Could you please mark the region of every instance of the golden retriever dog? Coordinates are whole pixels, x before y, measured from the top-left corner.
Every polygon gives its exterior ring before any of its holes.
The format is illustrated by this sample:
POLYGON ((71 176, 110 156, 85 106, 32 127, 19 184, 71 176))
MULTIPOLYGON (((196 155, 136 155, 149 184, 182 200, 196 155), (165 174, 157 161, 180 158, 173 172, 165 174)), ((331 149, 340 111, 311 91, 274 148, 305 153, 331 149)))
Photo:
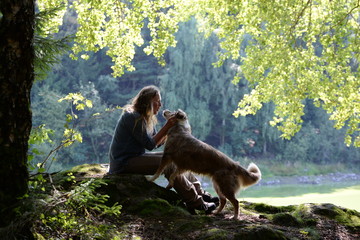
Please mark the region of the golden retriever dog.
POLYGON ((174 179, 178 175, 186 171, 191 171, 200 174, 209 176, 212 180, 214 188, 220 199, 220 205, 215 213, 220 213, 223 209, 226 203, 227 199, 231 202, 234 208, 234 219, 237 219, 239 214, 239 203, 235 195, 241 189, 256 184, 261 178, 261 173, 258 167, 252 162, 247 169, 244 168, 224 154, 211 146, 195 138, 191 133, 191 128, 186 113, 181 110, 173 112, 164 109, 163 116, 167 119, 175 115, 177 119, 177 123, 168 131, 167 138, 165 145, 163 157, 159 167, 153 177, 148 180, 153 181, 158 178, 165 168, 172 163, 176 164, 176 169, 173 174, 169 177, 169 183, 168 188, 172 188, 174 179))

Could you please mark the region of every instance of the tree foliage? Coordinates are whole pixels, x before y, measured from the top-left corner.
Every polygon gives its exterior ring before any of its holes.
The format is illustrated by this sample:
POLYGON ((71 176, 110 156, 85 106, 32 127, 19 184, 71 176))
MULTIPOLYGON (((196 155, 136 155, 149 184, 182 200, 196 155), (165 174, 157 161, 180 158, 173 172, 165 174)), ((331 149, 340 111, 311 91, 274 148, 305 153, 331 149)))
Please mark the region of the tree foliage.
MULTIPOLYGON (((51 1, 45 0, 39 0, 39 6, 41 10, 61 6, 69 7, 76 11, 78 27, 72 56, 75 58, 81 53, 81 57, 87 59, 88 57, 87 52, 96 52, 102 49, 106 48, 107 55, 111 57, 114 63, 113 68, 115 77, 121 75, 127 70, 131 71, 135 70, 132 64, 132 60, 135 54, 135 46, 141 46, 145 43, 142 34, 142 30, 145 25, 149 28, 152 39, 149 45, 143 50, 148 54, 154 54, 163 64, 164 61, 162 57, 168 46, 175 46, 175 38, 173 34, 178 30, 178 21, 183 21, 188 16, 182 13, 182 9, 176 8, 181 5, 178 0, 162 1, 139 0, 131 1, 125 1, 111 0, 107 1, 87 0, 68 1, 64 0, 51 1)), ((50 26, 55 26, 61 22, 53 21, 50 26)), ((59 13, 59 20, 62 16, 59 13)))
POLYGON ((254 89, 243 97, 234 113, 236 117, 256 113, 266 102, 273 102, 275 106, 275 115, 271 123, 283 132, 283 138, 290 138, 300 129, 303 121, 305 99, 313 99, 316 105, 330 113, 330 119, 335 121, 336 129, 347 125, 346 144, 360 146, 359 125, 360 98, 358 77, 359 31, 359 4, 358 0, 312 1, 279 0, 275 1, 253 0, 247 1, 206 0, 198 1, 180 1, 176 0, 160 1, 141 0, 117 1, 78 0, 69 2, 62 0, 55 1, 39 0, 40 7, 56 6, 60 4, 68 5, 77 12, 78 29, 76 35, 76 42, 73 48, 73 56, 83 52, 105 49, 114 62, 113 68, 115 77, 123 74, 125 70, 135 70, 131 62, 135 53, 135 47, 145 44, 140 30, 146 25, 150 31, 151 41, 143 50, 148 54, 152 54, 164 63, 163 55, 168 47, 176 44, 174 33, 178 31, 178 23, 188 20, 194 15, 199 23, 199 29, 209 36, 214 33, 219 37, 220 43, 218 66, 228 59, 238 59, 241 63, 233 82, 237 83, 241 77, 246 78, 254 89))
POLYGON ((353 142, 355 146, 360 146, 360 140, 358 132, 360 103, 358 72, 359 36, 359 1, 262 1, 225 1, 203 1, 203 5, 198 10, 197 19, 201 21, 202 29, 208 34, 215 32, 221 41, 220 65, 223 60, 231 58, 241 60, 242 64, 234 81, 237 82, 240 76, 244 76, 253 86, 253 90, 240 101, 238 109, 234 112, 234 116, 254 114, 267 102, 275 102, 275 115, 272 124, 277 126, 283 133, 283 137, 288 138, 298 131, 303 121, 305 99, 313 99, 316 105, 326 110, 330 114, 330 119, 335 121, 335 127, 340 128, 345 125, 349 126, 345 141, 349 145, 353 142), (246 55, 242 56, 239 50, 245 41, 249 41, 246 46, 246 55), (251 39, 247 40, 249 34, 251 39))
MULTIPOLYGON (((269 122, 273 118, 274 104, 266 103, 255 116, 251 115, 245 117, 233 118, 232 111, 236 108, 239 97, 250 92, 247 80, 242 77, 236 85, 230 83, 240 63, 236 60, 226 60, 221 67, 213 68, 212 64, 216 59, 216 53, 219 48, 219 40, 214 34, 207 39, 196 30, 195 19, 179 25, 179 31, 175 34, 177 46, 168 50, 165 56, 166 66, 162 67, 156 63, 156 59, 143 53, 141 48, 137 48, 133 63, 137 70, 133 72, 127 72, 119 78, 112 78, 110 69, 111 59, 106 57, 104 51, 97 52, 88 60, 72 60, 67 56, 63 56, 63 61, 50 72, 46 81, 36 83, 33 89, 32 105, 34 127, 45 123, 47 128, 55 129, 55 134, 51 136, 55 143, 61 142, 64 129, 65 117, 70 110, 63 102, 59 104, 58 99, 69 92, 81 92, 83 96, 93 101, 93 108, 78 112, 77 126, 83 137, 83 144, 76 143, 70 148, 64 148, 56 154, 56 160, 51 165, 51 171, 57 170, 84 163, 102 163, 108 161, 108 149, 115 125, 119 117, 120 111, 113 111, 115 105, 123 106, 145 85, 154 84, 159 86, 162 90, 163 108, 174 109, 181 108, 187 112, 192 126, 194 135, 236 159, 240 157, 254 157, 258 158, 269 157, 274 161, 287 162, 299 161, 303 162, 328 164, 335 163, 358 164, 360 152, 352 147, 348 148, 342 142, 345 129, 339 130, 333 129, 327 113, 314 106, 311 99, 305 102, 304 127, 290 140, 279 139, 280 133, 276 128, 270 126, 269 122), (101 113, 94 118, 93 114, 101 113)), ((38 146, 38 150, 45 153, 54 148, 54 144, 47 143, 38 146)), ((72 29, 66 22, 62 30, 72 29)), ((147 30, 143 29, 144 37, 148 40, 147 30)), ((165 120, 159 115, 160 125, 165 120)), ((35 157, 41 159, 41 154, 35 157)))

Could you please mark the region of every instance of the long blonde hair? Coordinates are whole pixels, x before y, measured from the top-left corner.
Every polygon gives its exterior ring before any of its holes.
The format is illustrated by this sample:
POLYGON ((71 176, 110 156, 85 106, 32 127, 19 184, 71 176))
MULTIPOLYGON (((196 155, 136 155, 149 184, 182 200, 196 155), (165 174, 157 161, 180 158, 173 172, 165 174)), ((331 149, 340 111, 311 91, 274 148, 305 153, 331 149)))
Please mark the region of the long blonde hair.
POLYGON ((131 112, 135 111, 139 113, 141 116, 141 118, 145 120, 146 124, 146 129, 149 134, 153 134, 154 127, 157 123, 157 118, 155 114, 154 116, 152 102, 153 98, 157 96, 158 94, 160 97, 160 89, 154 85, 150 85, 145 87, 141 89, 135 97, 131 99, 130 104, 126 105, 124 108, 125 111, 131 112))

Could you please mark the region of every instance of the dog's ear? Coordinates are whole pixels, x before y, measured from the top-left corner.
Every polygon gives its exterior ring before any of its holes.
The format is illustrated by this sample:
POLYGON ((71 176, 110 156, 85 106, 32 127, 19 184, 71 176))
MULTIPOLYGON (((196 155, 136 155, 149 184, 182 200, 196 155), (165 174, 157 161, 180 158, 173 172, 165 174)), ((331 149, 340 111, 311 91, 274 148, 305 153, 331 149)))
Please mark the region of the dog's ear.
POLYGON ((162 114, 165 119, 166 117, 166 119, 171 115, 171 111, 167 109, 165 110, 163 110, 162 114))
POLYGON ((179 113, 186 116, 186 114, 182 109, 178 109, 177 112, 178 113, 179 113))
POLYGON ((176 117, 179 119, 183 119, 183 120, 187 118, 186 113, 180 109, 178 109, 178 111, 176 113, 176 117))

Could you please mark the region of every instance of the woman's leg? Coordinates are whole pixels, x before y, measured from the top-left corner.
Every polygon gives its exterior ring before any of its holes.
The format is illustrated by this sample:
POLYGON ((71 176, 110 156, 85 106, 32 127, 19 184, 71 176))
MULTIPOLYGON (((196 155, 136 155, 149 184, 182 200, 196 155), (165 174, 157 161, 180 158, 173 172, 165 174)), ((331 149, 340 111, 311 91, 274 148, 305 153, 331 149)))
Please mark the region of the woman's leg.
MULTIPOLYGON (((162 152, 149 152, 137 157, 131 158, 128 161, 128 163, 124 169, 123 173, 137 174, 148 175, 153 175, 156 171, 161 161, 163 154, 162 152)), ((182 200, 189 206, 197 206, 202 204, 202 199, 200 194, 199 196, 195 187, 192 182, 188 180, 186 176, 182 175, 178 175, 174 180, 174 185, 173 187, 177 193, 181 196, 182 200)), ((166 168, 164 172, 165 177, 168 179, 173 172, 176 166, 171 165, 166 168)))
MULTIPOLYGON (((191 173, 185 173, 177 176, 174 180, 174 186, 172 186, 189 208, 195 208, 204 205, 205 203, 201 195, 205 192, 201 189, 201 184, 195 176, 191 173)), ((162 152, 153 152, 149 153, 146 153, 142 155, 128 160, 128 163, 123 172, 124 173, 128 173, 148 175, 153 175, 156 171, 161 161, 163 154, 162 152)), ((168 179, 173 172, 176 166, 172 165, 166 168, 164 172, 165 177, 168 179)), ((207 210, 206 208, 202 210, 207 210)))
POLYGON ((198 194, 201 195, 205 194, 205 192, 202 188, 201 183, 194 174, 190 172, 186 172, 185 175, 188 180, 193 184, 198 194))
POLYGON ((162 152, 148 152, 140 156, 128 159, 128 164, 124 167, 124 171, 122 173, 138 174, 147 175, 153 175, 156 171, 158 167, 160 164, 163 154, 162 152))
MULTIPOLYGON (((181 196, 182 200, 186 203, 187 207, 192 208, 196 207, 202 204, 203 204, 203 200, 201 196, 202 195, 199 195, 194 184, 187 178, 186 173, 184 174, 178 175, 174 180, 173 188, 174 188, 177 193, 181 196)), ((168 179, 174 171, 176 167, 173 163, 164 170, 164 174, 167 179, 168 179)))
POLYGON ((219 199, 220 198, 211 196, 211 194, 207 192, 202 188, 201 183, 193 173, 189 172, 185 173, 186 178, 191 182, 196 190, 197 194, 202 196, 203 200, 207 202, 212 202, 216 204, 218 207, 219 203, 219 199))

